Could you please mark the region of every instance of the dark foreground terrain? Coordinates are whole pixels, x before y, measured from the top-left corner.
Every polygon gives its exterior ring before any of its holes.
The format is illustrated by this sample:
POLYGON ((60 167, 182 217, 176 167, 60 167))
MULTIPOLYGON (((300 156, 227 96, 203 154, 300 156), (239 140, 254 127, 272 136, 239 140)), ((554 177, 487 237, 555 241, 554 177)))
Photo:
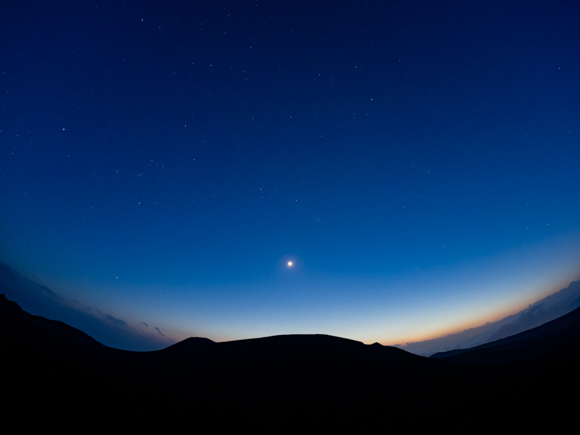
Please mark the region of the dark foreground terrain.
POLYGON ((129 352, 106 347, 82 332, 63 323, 28 314, 0 295, 0 333, 3 377, 4 423, 17 422, 19 427, 65 427, 82 430, 144 429, 204 432, 222 428, 240 429, 245 427, 276 432, 288 430, 303 433, 356 430, 390 433, 431 431, 435 433, 542 433, 577 426, 580 349, 580 310, 575 311, 532 330, 469 350, 446 352, 426 359, 395 348, 321 335, 291 335, 218 343, 202 338, 191 338, 157 352, 129 352))

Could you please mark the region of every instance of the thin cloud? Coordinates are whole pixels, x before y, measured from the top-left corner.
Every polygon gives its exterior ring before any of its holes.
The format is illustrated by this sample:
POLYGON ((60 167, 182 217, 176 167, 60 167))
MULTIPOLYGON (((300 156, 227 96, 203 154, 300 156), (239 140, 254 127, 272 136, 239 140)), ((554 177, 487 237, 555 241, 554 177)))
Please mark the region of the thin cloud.
POLYGON ((32 283, 38 286, 41 290, 50 295, 50 296, 59 300, 61 300, 63 299, 47 287, 46 286, 35 283, 34 282, 29 280, 32 283))
POLYGON ((121 319, 115 317, 110 314, 108 314, 104 317, 108 320, 120 326, 127 327, 129 326, 126 322, 121 319))
MULTIPOLYGON (((140 328, 131 326, 128 322, 109 313, 104 313, 97 308, 86 305, 78 301, 66 300, 51 289, 22 276, 0 261, 0 292, 5 294, 8 299, 16 302, 24 311, 51 319, 57 319, 86 333, 104 345, 116 348, 139 351, 159 350, 175 342, 169 339, 157 327, 155 333, 139 332, 140 328)), ((147 322, 139 322, 138 323, 148 328, 147 322)))

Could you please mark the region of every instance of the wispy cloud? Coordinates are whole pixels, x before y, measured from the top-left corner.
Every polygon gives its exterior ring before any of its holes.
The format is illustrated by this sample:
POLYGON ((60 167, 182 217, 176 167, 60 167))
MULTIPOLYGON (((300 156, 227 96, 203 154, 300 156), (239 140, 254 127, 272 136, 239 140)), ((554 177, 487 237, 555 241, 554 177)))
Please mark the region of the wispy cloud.
POLYGON ((534 328, 564 315, 580 306, 580 281, 574 281, 567 287, 532 304, 527 308, 515 314, 504 318, 499 321, 468 329, 458 333, 420 342, 407 343, 403 348, 407 351, 421 355, 428 356, 440 352, 457 349, 464 349, 490 342, 534 328))
POLYGON ((22 276, 0 261, 0 293, 4 293, 9 300, 13 300, 20 305, 23 310, 51 319, 58 319, 86 333, 100 342, 108 346, 122 349, 144 351, 161 349, 173 343, 156 327, 156 332, 137 327, 139 324, 149 328, 148 323, 140 322, 133 327, 130 323, 119 317, 110 313, 104 313, 99 308, 87 305, 75 300, 67 300, 51 289, 22 276))
POLYGON ((112 314, 108 314, 104 317, 108 320, 120 326, 127 327, 129 326, 126 322, 111 315, 112 314))

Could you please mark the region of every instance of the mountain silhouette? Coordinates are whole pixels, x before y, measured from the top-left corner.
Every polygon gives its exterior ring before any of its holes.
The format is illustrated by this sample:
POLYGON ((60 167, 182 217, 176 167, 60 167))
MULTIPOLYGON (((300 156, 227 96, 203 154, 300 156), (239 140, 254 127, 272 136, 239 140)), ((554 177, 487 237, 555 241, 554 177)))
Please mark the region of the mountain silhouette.
POLYGON ((521 311, 495 322, 487 323, 481 326, 468 329, 461 332, 420 342, 407 343, 404 347, 406 351, 424 356, 429 356, 436 353, 462 349, 467 349, 504 338, 536 327, 560 317, 580 307, 580 281, 573 281, 566 287, 530 305, 521 311))
POLYGON ((332 430, 370 430, 415 432, 433 430, 455 433, 498 433, 498 428, 517 430, 556 429, 572 421, 577 403, 567 395, 578 386, 576 373, 580 345, 578 311, 531 331, 470 352, 427 358, 376 343, 371 345, 328 335, 288 335, 217 343, 204 338, 190 338, 160 351, 132 352, 106 347, 75 328, 24 312, 18 305, 2 296, 0 300, 0 335, 5 383, 4 396, 10 399, 5 411, 8 422, 22 413, 43 421, 44 427, 86 427, 90 425, 109 425, 128 430, 211 430, 248 428, 261 431, 289 431, 316 432, 332 430))
POLYGON ((434 354, 431 358, 462 362, 474 362, 478 363, 489 362, 503 362, 541 360, 552 358, 571 360, 572 359, 580 360, 580 346, 574 346, 573 343, 580 343, 580 307, 557 319, 540 326, 518 334, 468 349, 456 350, 434 354))

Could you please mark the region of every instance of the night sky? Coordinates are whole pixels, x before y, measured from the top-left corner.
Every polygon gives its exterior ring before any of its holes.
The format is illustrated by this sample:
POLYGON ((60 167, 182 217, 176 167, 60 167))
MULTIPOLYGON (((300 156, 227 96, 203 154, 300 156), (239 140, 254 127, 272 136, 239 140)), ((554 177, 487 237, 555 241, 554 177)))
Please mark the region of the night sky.
POLYGON ((492 321, 516 311, 580 277, 580 5, 570 1, 151 1, 2 1, 0 10, 0 261, 27 278, 52 290, 63 303, 123 324, 134 333, 159 337, 163 345, 194 335, 220 341, 295 333, 324 333, 371 343, 395 344, 426 339, 492 321))

